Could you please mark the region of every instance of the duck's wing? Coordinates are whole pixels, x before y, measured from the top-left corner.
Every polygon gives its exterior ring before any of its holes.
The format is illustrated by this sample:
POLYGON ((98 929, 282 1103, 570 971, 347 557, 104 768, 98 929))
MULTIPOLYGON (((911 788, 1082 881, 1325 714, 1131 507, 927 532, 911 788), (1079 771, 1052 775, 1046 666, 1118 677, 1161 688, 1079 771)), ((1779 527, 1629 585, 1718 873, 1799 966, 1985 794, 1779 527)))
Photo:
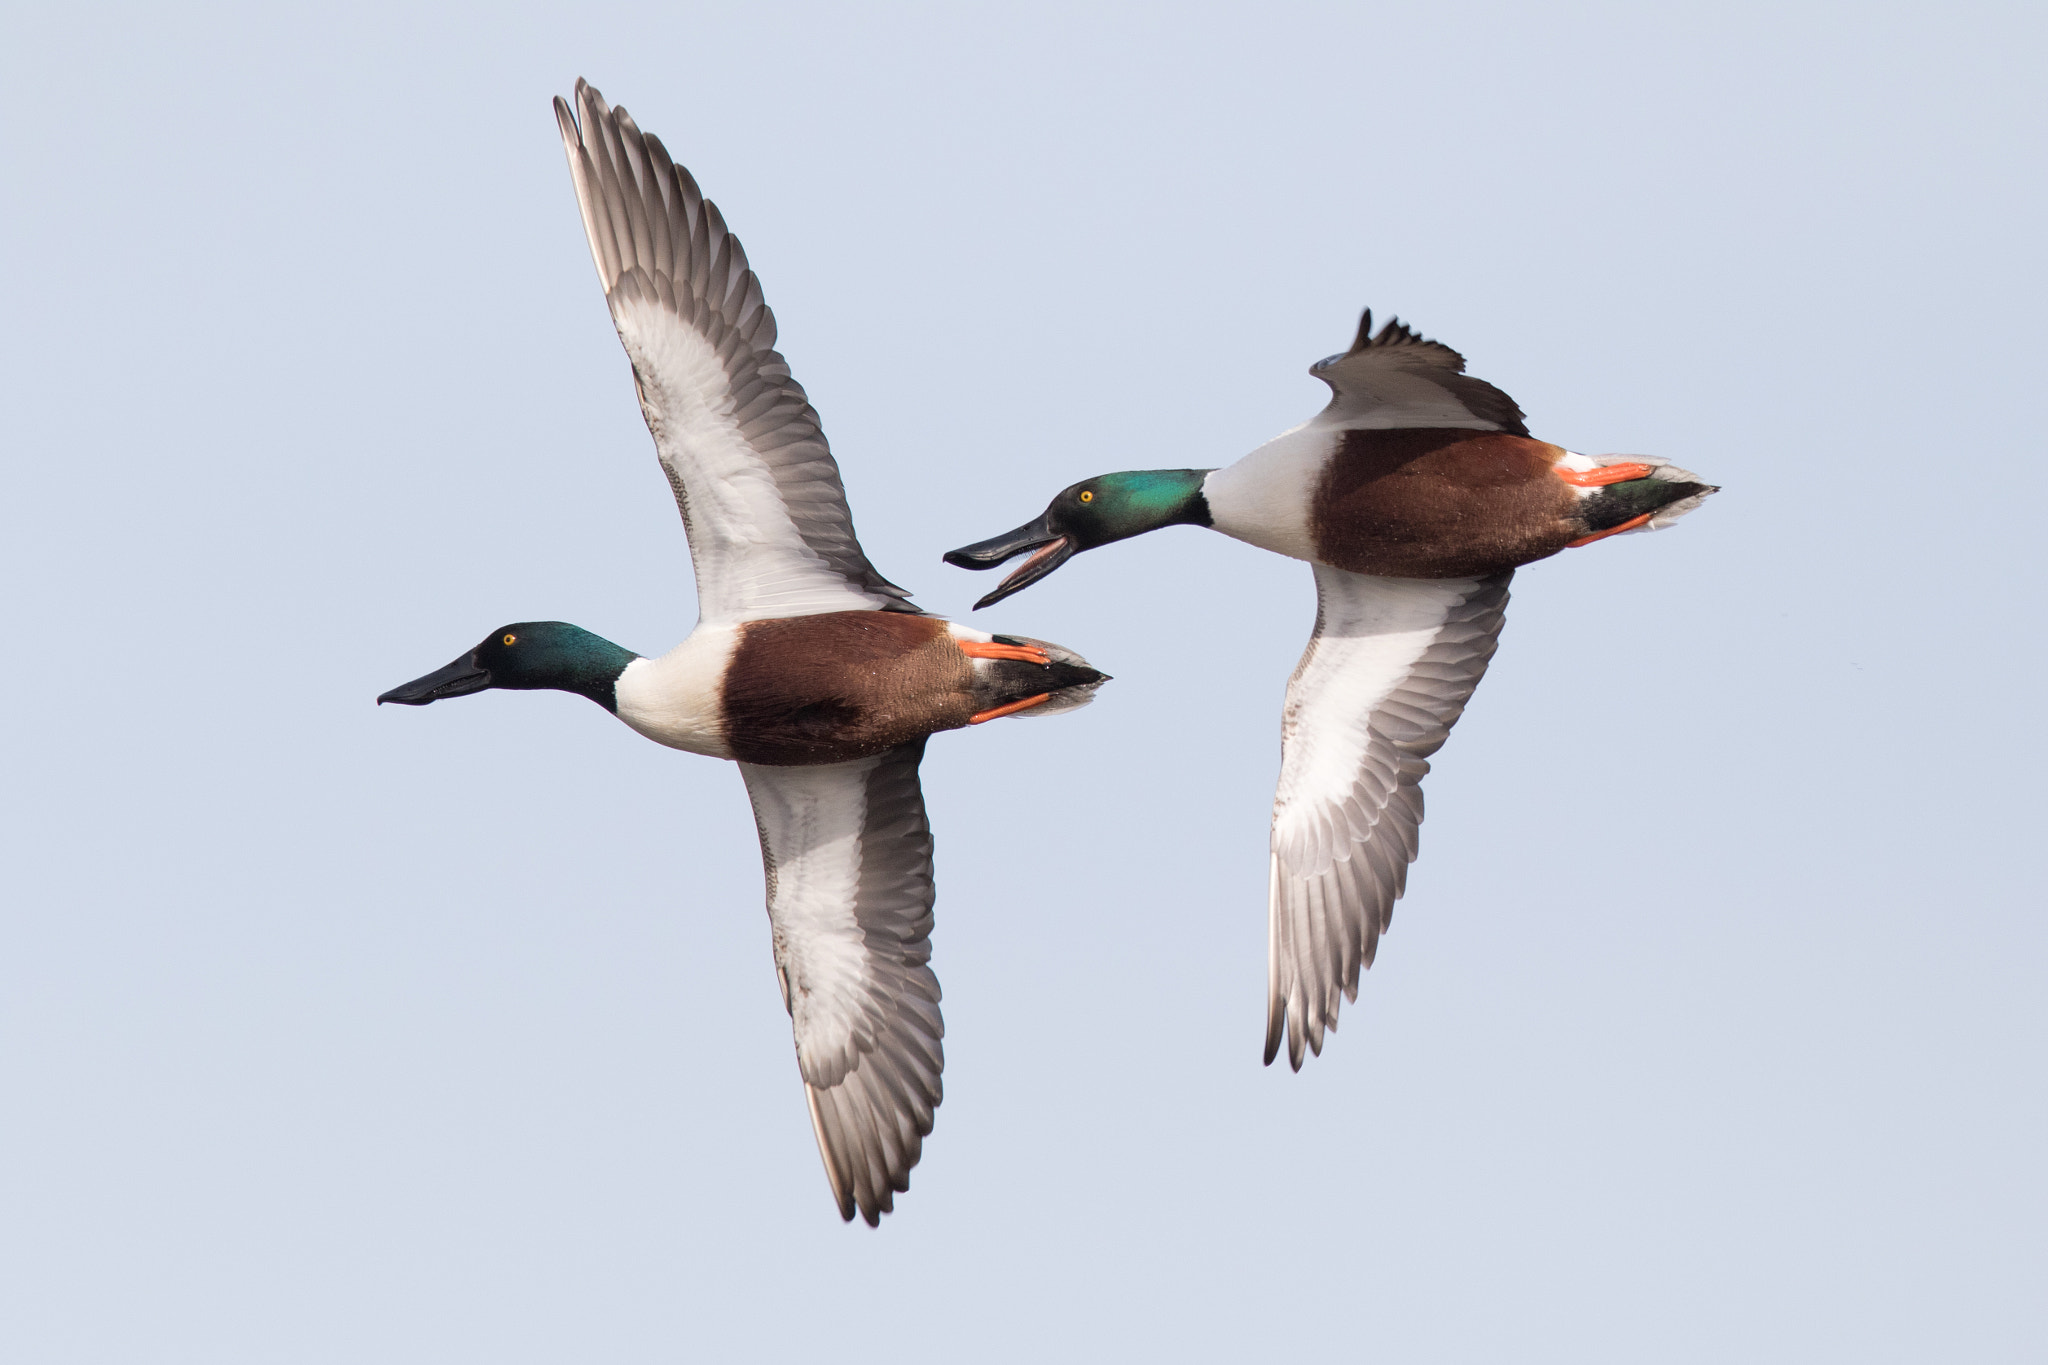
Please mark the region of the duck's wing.
POLYGON ((1393 318, 1375 335, 1371 331, 1372 313, 1364 311, 1352 349, 1311 365, 1310 373, 1330 385, 1334 398, 1317 420, 1346 430, 1443 427, 1502 431, 1521 436, 1529 435, 1520 409, 1511 397, 1486 381, 1464 374, 1465 359, 1453 349, 1419 335, 1393 318))
POLYGON ((872 758, 833 765, 788 767, 741 764, 761 838, 775 959, 820 1152, 842 1217, 850 1220, 857 1209, 871 1226, 892 1208, 893 1193, 905 1191, 942 1095, 943 1039, 939 984, 928 964, 934 895, 931 838, 918 776, 923 740, 872 758))
POLYGON ((1290 682, 1283 718, 1283 761, 1273 820, 1269 920, 1269 1015, 1264 1061, 1272 1063, 1285 1032, 1291 1066, 1299 1070, 1305 1046, 1319 1055, 1325 1030, 1336 1027, 1341 997, 1355 1001, 1361 968, 1370 966, 1416 851, 1424 804, 1419 785, 1495 651, 1513 576, 1435 580, 1369 577, 1316 564, 1319 609, 1315 633, 1290 682))
POLYGON ((641 133, 625 110, 608 108, 598 91, 579 79, 574 106, 557 97, 555 108, 590 245, 619 335, 632 362, 641 405, 686 524, 704 620, 735 621, 860 609, 919 611, 871 565, 857 542, 839 472, 806 394, 775 347, 777 325, 740 245, 685 169, 672 163, 658 138, 641 133))

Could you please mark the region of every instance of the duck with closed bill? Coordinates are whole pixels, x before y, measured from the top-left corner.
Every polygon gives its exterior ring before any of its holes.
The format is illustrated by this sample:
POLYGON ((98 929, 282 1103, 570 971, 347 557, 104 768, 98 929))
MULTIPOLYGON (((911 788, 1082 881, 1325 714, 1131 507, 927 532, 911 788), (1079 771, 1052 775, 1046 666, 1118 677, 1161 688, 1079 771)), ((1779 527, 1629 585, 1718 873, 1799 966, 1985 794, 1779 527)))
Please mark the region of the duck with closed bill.
POLYGON ((650 740, 739 764, 760 833, 775 961, 820 1152, 841 1217, 876 1223, 906 1186, 942 1095, 940 987, 928 964, 933 901, 932 842, 917 774, 927 736, 1012 715, 1047 716, 1085 704, 1106 678, 1073 652, 1040 640, 981 632, 924 613, 873 568, 856 539, 839 473, 807 396, 775 349, 776 325, 739 243, 689 174, 582 80, 573 106, 554 103, 592 253, 660 460, 681 511, 695 569, 701 620, 669 654, 649 659, 566 622, 506 624, 447 666, 377 699, 417 706, 490 689, 557 689, 590 698, 650 740))
POLYGON ((1494 652, 1516 567, 1628 532, 1666 527, 1718 490, 1665 460, 1640 456, 1589 457, 1530 437, 1517 404, 1501 390, 1465 373, 1462 356, 1392 320, 1375 335, 1368 309, 1350 349, 1310 367, 1334 392, 1323 411, 1225 468, 1124 471, 1085 480, 1062 491, 1040 517, 1010 533, 947 553, 948 563, 984 571, 1025 553, 1026 560, 976 606, 984 608, 1043 578, 1079 552, 1171 525, 1198 525, 1312 564, 1320 602, 1314 633, 1290 682, 1283 712, 1283 757, 1271 833, 1266 1063, 1273 1062, 1284 1035, 1293 1068, 1320 1046, 1372 960, 1416 853, 1423 806, 1420 783, 1494 652))

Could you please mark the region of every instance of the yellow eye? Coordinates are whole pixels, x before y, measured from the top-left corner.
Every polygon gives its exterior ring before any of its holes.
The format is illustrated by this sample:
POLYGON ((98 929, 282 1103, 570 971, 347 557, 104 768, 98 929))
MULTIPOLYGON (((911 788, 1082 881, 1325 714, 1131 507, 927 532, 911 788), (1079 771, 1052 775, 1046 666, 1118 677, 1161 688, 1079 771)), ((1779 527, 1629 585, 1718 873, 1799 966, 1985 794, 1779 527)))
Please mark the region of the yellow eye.
POLYGON ((517 639, 516 634, 508 633, 503 636, 503 644, 507 646, 515 645, 517 639))
POLYGON ((1080 501, 1084 503, 1092 502, 1094 495, 1091 491, 1082 491, 1079 496, 1080 501))

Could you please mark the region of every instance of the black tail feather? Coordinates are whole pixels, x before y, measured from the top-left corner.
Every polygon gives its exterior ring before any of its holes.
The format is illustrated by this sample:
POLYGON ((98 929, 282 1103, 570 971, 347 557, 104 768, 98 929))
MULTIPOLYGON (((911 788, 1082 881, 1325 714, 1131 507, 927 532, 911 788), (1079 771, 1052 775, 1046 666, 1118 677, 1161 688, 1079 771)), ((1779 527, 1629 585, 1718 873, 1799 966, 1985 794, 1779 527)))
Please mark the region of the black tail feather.
POLYGON ((1613 529, 1637 517, 1654 512, 1690 497, 1719 491, 1717 487, 1695 482, 1670 481, 1646 477, 1603 487, 1579 503, 1578 512, 1588 534, 1613 529))

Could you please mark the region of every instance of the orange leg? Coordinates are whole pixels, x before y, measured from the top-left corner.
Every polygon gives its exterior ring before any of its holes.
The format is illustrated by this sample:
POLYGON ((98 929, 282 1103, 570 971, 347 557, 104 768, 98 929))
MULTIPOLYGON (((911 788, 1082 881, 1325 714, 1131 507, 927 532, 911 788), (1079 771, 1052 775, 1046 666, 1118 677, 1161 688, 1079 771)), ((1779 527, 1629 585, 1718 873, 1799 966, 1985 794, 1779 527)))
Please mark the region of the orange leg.
POLYGON ((1566 548, 1576 548, 1585 546, 1606 538, 1641 527, 1651 519, 1652 513, 1644 513, 1630 519, 1614 527, 1568 542, 1566 548))
POLYGON ((970 725, 983 723, 1028 709, 1048 700, 1051 694, 1047 692, 1030 697, 975 714, 968 720, 970 725))
POLYGON ((1573 470, 1561 464, 1552 466, 1552 472, 1567 483, 1581 487, 1599 487, 1647 477, 1655 471, 1653 466, 1638 462, 1623 462, 1583 471, 1573 470))
POLYGON ((979 642, 957 638, 956 643, 963 654, 973 658, 1024 662, 1042 665, 1050 663, 1049 655, 1043 650, 1035 647, 1009 645, 993 642, 979 642))

